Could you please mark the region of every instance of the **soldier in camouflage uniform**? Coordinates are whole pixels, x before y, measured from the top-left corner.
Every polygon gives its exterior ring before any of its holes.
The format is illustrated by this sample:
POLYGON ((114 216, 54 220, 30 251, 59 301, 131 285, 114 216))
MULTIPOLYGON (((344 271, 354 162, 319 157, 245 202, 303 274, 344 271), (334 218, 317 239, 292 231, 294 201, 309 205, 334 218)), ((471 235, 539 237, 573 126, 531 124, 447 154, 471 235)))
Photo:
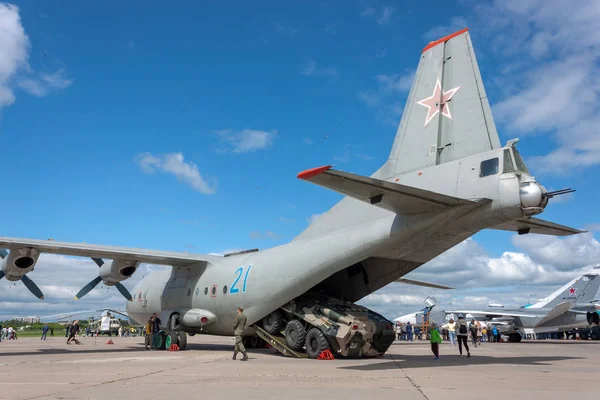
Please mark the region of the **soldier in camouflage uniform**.
POLYGON ((241 307, 237 309, 237 314, 234 320, 233 326, 235 338, 235 344, 233 356, 234 361, 238 352, 240 352, 244 355, 241 361, 247 361, 248 359, 245 348, 243 344, 242 339, 247 320, 246 316, 243 314, 243 310, 241 307))

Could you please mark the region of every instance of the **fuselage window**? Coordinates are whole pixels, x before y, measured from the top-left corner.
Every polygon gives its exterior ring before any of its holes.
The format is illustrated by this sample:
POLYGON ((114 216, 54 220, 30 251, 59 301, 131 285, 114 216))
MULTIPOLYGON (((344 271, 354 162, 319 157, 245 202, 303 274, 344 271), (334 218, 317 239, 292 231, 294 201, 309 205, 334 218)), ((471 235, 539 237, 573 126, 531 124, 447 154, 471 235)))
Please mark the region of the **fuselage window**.
POLYGON ((498 158, 494 158, 492 159, 486 160, 482 162, 481 161, 480 172, 480 177, 484 177, 497 174, 499 171, 499 160, 498 158))
POLYGON ((211 292, 214 297, 216 294, 216 286, 213 286, 211 292))
POLYGON ((509 149, 505 149, 503 153, 503 173, 513 172, 515 171, 509 149))
POLYGON ((208 287, 205 287, 204 291, 204 295, 207 295, 208 293, 208 287))
POLYGON ((524 162, 519 153, 516 149, 513 149, 513 152, 515 159, 517 170, 524 173, 529 174, 529 172, 524 162))
POLYGON ((226 294, 227 292, 227 288, 226 284, 223 288, 223 294, 226 294))
POLYGON ((190 296, 191 294, 191 290, 192 292, 191 288, 188 288, 187 292, 187 296, 190 296))
POLYGON ((196 288, 195 293, 196 296, 200 295, 199 294, 199 288, 196 288))

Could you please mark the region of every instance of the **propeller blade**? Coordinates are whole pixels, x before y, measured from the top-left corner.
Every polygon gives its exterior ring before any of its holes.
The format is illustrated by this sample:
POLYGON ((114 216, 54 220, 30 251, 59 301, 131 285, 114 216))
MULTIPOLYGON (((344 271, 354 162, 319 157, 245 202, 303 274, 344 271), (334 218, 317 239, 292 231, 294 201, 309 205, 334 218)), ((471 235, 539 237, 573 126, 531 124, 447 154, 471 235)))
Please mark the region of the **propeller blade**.
POLYGON ((0 249, 0 258, 4 259, 8 254, 8 252, 4 249, 0 249))
POLYGON ((132 301, 133 300, 132 296, 125 286, 119 282, 120 283, 116 283, 115 286, 119 291, 128 301, 132 301))
POLYGON ((103 279, 99 276, 98 276, 81 289, 75 296, 75 300, 77 300, 81 298, 97 286, 102 280, 103 279))
POLYGON ((22 275, 21 280, 25 286, 29 289, 30 292, 41 300, 44 300, 44 296, 40 289, 39 288, 27 275, 22 275))
POLYGON ((104 261, 100 258, 93 258, 92 256, 92 260, 99 266, 97 267, 101 267, 104 263, 104 261))
POLYGON ((0 270, 0 279, 4 278, 5 274, 4 271, 0 270))

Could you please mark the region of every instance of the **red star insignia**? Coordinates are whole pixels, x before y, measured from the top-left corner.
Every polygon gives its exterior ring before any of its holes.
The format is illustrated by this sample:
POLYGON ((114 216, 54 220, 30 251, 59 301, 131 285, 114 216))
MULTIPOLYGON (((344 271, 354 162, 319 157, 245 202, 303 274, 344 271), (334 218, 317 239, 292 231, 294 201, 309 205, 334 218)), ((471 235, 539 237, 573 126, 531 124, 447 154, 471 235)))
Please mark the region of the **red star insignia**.
POLYGON ((574 295, 576 293, 576 289, 572 287, 569 289, 569 293, 572 295, 574 295))
POLYGON ((429 97, 419 101, 416 103, 428 108, 428 111, 424 126, 426 126, 438 113, 441 109, 442 114, 450 119, 452 119, 451 113, 447 102, 450 101, 457 91, 461 88, 460 86, 449 90, 442 93, 441 84, 438 77, 433 94, 429 97))

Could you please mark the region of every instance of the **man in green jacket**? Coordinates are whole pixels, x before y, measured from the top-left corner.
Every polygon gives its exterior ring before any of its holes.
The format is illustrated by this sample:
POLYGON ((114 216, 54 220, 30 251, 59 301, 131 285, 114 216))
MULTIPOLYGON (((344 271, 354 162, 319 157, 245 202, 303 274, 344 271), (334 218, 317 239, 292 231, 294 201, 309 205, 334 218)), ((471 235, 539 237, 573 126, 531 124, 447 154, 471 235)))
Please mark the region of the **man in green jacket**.
POLYGON ((238 352, 240 352, 244 355, 241 361, 247 361, 248 359, 245 348, 243 344, 242 339, 247 320, 246 316, 243 314, 243 310, 240 306, 237 310, 237 314, 234 320, 233 328, 235 337, 235 344, 233 356, 234 361, 238 352))

